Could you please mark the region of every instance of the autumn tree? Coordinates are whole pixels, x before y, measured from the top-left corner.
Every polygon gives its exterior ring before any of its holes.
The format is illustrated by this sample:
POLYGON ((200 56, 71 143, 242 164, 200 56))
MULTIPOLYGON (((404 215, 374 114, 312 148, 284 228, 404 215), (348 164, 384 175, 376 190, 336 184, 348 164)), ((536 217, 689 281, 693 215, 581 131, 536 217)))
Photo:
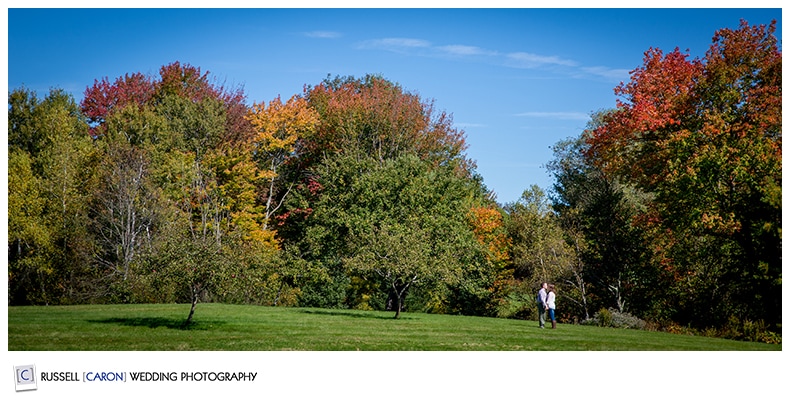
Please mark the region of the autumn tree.
POLYGON ((412 153, 435 164, 449 164, 470 170, 473 165, 465 156, 466 145, 463 132, 452 125, 452 117, 447 113, 437 111, 432 101, 422 100, 418 95, 406 91, 399 85, 378 76, 368 75, 362 78, 344 77, 328 78, 320 84, 306 89, 305 97, 311 107, 319 113, 321 121, 315 133, 300 144, 300 154, 306 163, 317 161, 324 154, 331 154, 349 149, 362 149, 361 154, 370 155, 382 162, 407 153, 412 153))
POLYGON ((720 325, 732 316, 738 319, 764 319, 770 323, 779 323, 781 307, 781 53, 775 36, 776 24, 751 26, 743 20, 738 29, 722 29, 715 33, 713 43, 703 59, 691 59, 678 50, 665 54, 657 48, 645 52, 644 64, 633 71, 630 82, 618 86, 615 91, 621 98, 617 110, 606 117, 603 125, 594 130, 589 139, 589 157, 606 171, 624 178, 644 192, 656 195, 650 224, 672 238, 663 249, 664 268, 677 277, 676 283, 694 283, 679 292, 699 308, 695 311, 676 305, 677 315, 699 326, 720 325))
POLYGON ((263 200, 263 182, 255 159, 254 130, 250 122, 244 94, 240 89, 229 89, 212 81, 209 73, 191 65, 175 62, 162 67, 156 77, 130 73, 113 81, 103 79, 87 89, 81 106, 92 127, 93 136, 105 153, 103 188, 96 196, 95 230, 99 233, 112 233, 116 227, 125 227, 124 236, 101 236, 117 244, 104 246, 105 250, 122 254, 101 260, 120 260, 123 272, 133 270, 137 280, 130 284, 138 298, 149 300, 156 294, 146 287, 161 286, 163 298, 191 302, 190 321, 198 300, 214 299, 222 294, 240 294, 227 286, 242 285, 233 275, 263 280, 259 267, 269 265, 250 253, 233 260, 227 256, 230 249, 241 247, 274 258, 267 248, 277 249, 277 242, 271 233, 267 234, 263 200), (127 203, 133 220, 118 215, 120 199, 127 203), (189 291, 177 291, 178 286, 189 291))
MULTIPOLYGON (((464 153, 466 146, 463 131, 453 127, 451 116, 444 112, 437 112, 432 102, 422 100, 418 95, 405 91, 402 87, 379 76, 368 75, 362 78, 346 77, 328 78, 318 85, 305 88, 303 98, 308 102, 306 106, 317 113, 318 122, 312 129, 303 131, 303 137, 296 140, 293 156, 285 166, 299 179, 291 195, 291 202, 287 202, 277 215, 281 235, 287 238, 300 236, 299 223, 313 209, 310 203, 316 200, 321 188, 315 171, 325 161, 339 155, 351 155, 362 158, 372 158, 382 164, 387 160, 406 154, 413 154, 435 166, 452 166, 457 173, 475 180, 481 180, 474 173, 474 164, 464 153)), ((285 106, 284 113, 290 108, 285 106)))
POLYGON ((422 100, 418 95, 405 91, 402 87, 379 76, 368 75, 362 78, 346 77, 328 78, 318 85, 305 88, 304 98, 308 107, 317 113, 318 123, 313 129, 304 132, 304 137, 296 140, 293 157, 286 166, 299 180, 291 195, 291 201, 286 203, 277 216, 281 236, 294 239, 302 234, 298 224, 315 209, 310 204, 318 199, 322 187, 315 172, 324 161, 343 154, 363 158, 372 158, 381 164, 388 160, 406 154, 413 154, 435 166, 452 166, 456 173, 477 180, 481 179, 474 174, 474 163, 463 153, 466 147, 463 131, 453 127, 451 115, 436 111, 432 102, 422 100))
POLYGON ((263 197, 265 204, 263 215, 263 229, 268 229, 273 216, 282 205, 285 199, 292 189, 296 181, 286 175, 285 167, 296 155, 297 141, 302 141, 311 136, 319 122, 317 113, 309 106, 303 97, 294 96, 284 103, 278 97, 266 104, 254 104, 247 117, 253 126, 256 133, 252 140, 252 153, 260 171, 259 176, 265 181, 263 197))
POLYGON ((502 209, 492 202, 486 205, 471 207, 469 213, 469 222, 477 240, 480 244, 487 248, 489 261, 494 264, 504 268, 510 261, 511 257, 510 253, 511 243, 507 235, 503 213, 502 209))
POLYGON ((95 80, 93 85, 87 88, 80 106, 83 112, 92 128, 92 136, 97 137, 103 134, 106 130, 104 123, 111 112, 130 106, 138 107, 150 103, 155 89, 151 78, 139 73, 134 73, 118 77, 112 84, 107 77, 95 80))
POLYGON ((486 199, 477 206, 472 206, 469 211, 468 220, 476 239, 486 252, 486 261, 484 265, 489 267, 490 271, 483 274, 493 280, 484 287, 488 304, 484 306, 486 315, 500 314, 500 310, 512 288, 517 284, 512 263, 512 241, 508 234, 507 212, 491 199, 486 199))

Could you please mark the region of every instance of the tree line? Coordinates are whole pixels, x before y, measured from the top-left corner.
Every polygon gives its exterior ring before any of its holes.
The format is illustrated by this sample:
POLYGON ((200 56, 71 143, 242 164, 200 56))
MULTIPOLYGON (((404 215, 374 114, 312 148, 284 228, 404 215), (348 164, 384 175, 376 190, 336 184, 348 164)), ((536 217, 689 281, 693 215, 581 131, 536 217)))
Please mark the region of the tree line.
POLYGON ((781 56, 774 33, 776 25, 750 26, 744 22, 738 30, 719 30, 705 58, 690 60, 687 54, 650 49, 629 82, 617 86, 618 108, 594 113, 585 131, 554 146, 554 158, 547 166, 556 183, 547 193, 533 185, 516 203, 498 204, 466 154, 465 133, 453 126, 452 116, 382 76, 330 77, 292 97, 248 105, 243 89, 222 87, 200 68, 177 62, 161 67, 157 77, 134 73, 94 81, 79 103, 62 90, 53 89, 42 99, 24 87, 10 92, 8 113, 9 259, 9 305, 41 304, 191 302, 190 320, 198 301, 389 310, 397 316, 403 310, 533 319, 537 286, 546 280, 559 285, 560 321, 586 321, 603 311, 634 315, 663 328, 676 327, 738 331, 757 325, 760 332, 777 331, 781 321, 781 56))

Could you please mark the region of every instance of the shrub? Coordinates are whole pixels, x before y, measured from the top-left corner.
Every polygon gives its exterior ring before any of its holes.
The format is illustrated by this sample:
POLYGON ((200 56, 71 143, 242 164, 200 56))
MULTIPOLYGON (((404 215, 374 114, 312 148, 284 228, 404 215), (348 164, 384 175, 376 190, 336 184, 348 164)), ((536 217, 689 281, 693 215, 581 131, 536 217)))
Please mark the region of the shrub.
POLYGON ((602 327, 626 328, 643 330, 647 327, 647 323, 643 320, 630 314, 611 309, 602 308, 591 318, 581 323, 588 325, 596 325, 602 327))
MULTIPOLYGON (((662 331, 673 334, 695 335, 697 333, 691 328, 686 326, 682 326, 674 322, 668 322, 662 324, 662 331)), ((711 335, 715 337, 717 335, 711 335)))
POLYGON ((597 321, 599 326, 604 327, 612 327, 613 317, 611 311, 607 309, 601 309, 594 317, 597 321))
POLYGON ((730 317, 727 324, 717 333, 719 337, 738 340, 758 342, 762 342, 772 344, 781 344, 781 334, 770 331, 766 326, 765 322, 761 320, 753 321, 746 319, 742 320, 735 317, 730 317))
POLYGON ((646 326, 646 322, 639 318, 630 314, 626 313, 612 312, 612 327, 636 329, 643 330, 646 326))

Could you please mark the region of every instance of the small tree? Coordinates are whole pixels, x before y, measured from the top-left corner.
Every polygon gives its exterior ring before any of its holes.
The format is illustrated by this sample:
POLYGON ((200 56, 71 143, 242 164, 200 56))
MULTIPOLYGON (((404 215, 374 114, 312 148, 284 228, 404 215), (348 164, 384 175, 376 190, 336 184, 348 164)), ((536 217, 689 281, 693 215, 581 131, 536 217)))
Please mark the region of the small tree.
POLYGON ((328 180, 323 183, 326 189, 316 209, 321 211, 311 216, 312 232, 324 232, 321 240, 313 239, 309 245, 311 254, 323 254, 327 265, 340 254, 339 266, 347 273, 384 284, 391 292, 396 318, 400 316, 405 295, 417 283, 425 284, 438 282, 451 283, 457 280, 473 255, 483 254, 468 224, 464 201, 471 196, 473 187, 465 180, 456 176, 450 168, 436 168, 412 155, 406 155, 380 164, 375 158, 360 162, 357 156, 340 157, 320 170, 325 177, 346 177, 343 185, 328 180))
POLYGON ((350 269, 363 275, 375 274, 389 286, 394 297, 395 319, 399 318, 405 295, 409 288, 421 279, 434 274, 450 273, 447 266, 432 255, 429 235, 422 229, 418 228, 414 229, 405 224, 386 222, 375 225, 358 234, 354 235, 352 240, 354 252, 354 256, 344 259, 345 263, 350 269))
POLYGON ((191 324, 198 302, 207 299, 219 285, 227 265, 222 248, 218 247, 215 241, 210 237, 194 239, 182 221, 165 228, 160 235, 160 240, 155 243, 146 254, 146 263, 140 264, 139 274, 147 277, 147 281, 151 287, 144 290, 158 292, 153 298, 159 302, 187 302, 191 304, 189 313, 183 326, 187 327, 191 324))

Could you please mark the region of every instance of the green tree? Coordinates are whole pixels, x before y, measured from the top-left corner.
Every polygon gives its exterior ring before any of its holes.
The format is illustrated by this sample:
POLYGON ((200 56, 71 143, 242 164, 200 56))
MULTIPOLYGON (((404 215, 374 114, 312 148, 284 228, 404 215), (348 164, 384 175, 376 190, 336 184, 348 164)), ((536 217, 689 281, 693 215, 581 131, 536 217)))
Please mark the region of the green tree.
MULTIPOLYGON (((586 257, 589 253, 590 242, 587 238, 587 222, 585 216, 585 198, 596 185, 594 178, 597 172, 584 156, 584 133, 577 138, 571 138, 559 142, 552 147, 554 154, 554 159, 547 164, 547 169, 553 174, 555 181, 552 193, 552 207, 556 212, 567 243, 575 252, 574 262, 570 264, 570 273, 565 281, 571 291, 566 299, 571 300, 579 309, 579 315, 585 319, 589 319, 592 299, 588 286, 589 275, 586 257)), ((592 126, 600 119, 601 113, 596 113, 588 126, 592 126)))
POLYGON ((593 115, 587 129, 579 137, 560 142, 554 146, 555 159, 547 166, 556 178, 553 200, 567 243, 577 250, 577 255, 571 279, 578 297, 577 302, 583 304, 586 318, 591 308, 615 308, 620 311, 643 315, 648 312, 656 299, 661 297, 657 289, 662 276, 652 258, 656 246, 650 232, 641 223, 648 219, 652 197, 626 184, 592 164, 586 157, 587 145, 585 140, 608 112, 604 111, 593 115))
POLYGON ((72 97, 61 90, 54 89, 40 102, 34 93, 21 89, 9 94, 9 261, 13 292, 10 296, 17 302, 52 303, 79 302, 91 292, 93 286, 91 280, 96 277, 88 262, 91 251, 91 235, 88 231, 88 199, 94 182, 95 165, 87 125, 72 97), (23 302, 17 291, 23 289, 30 291, 23 302), (18 278, 28 283, 16 288, 18 278), (38 184, 37 191, 29 186, 34 183, 38 184))
POLYGON ((452 285, 461 279, 465 268, 485 260, 484 251, 475 238, 466 218, 466 200, 473 196, 475 188, 448 168, 433 169, 430 164, 409 154, 381 164, 375 159, 360 160, 350 156, 337 158, 320 170, 329 180, 322 183, 326 190, 311 219, 327 236, 321 241, 322 245, 335 244, 323 258, 349 274, 378 282, 388 290, 392 309, 399 316, 406 293, 414 284, 435 285, 452 285), (349 180, 345 185, 337 185, 331 177, 349 180))
MULTIPOLYGON (((543 190, 534 185, 523 192, 520 200, 505 205, 503 209, 507 212, 506 227, 510 245, 511 265, 515 281, 510 285, 505 309, 517 309, 510 312, 516 315, 534 313, 535 296, 542 282, 555 283, 562 292, 563 299, 575 300, 574 295, 565 289, 565 283, 576 257, 574 250, 565 241, 557 216, 552 209, 547 196, 543 190)), ((571 311, 566 307, 565 312, 571 311)))
POLYGON ((52 254, 52 233, 43 217, 45 202, 41 192, 41 179, 33 173, 29 153, 12 148, 9 152, 8 169, 8 214, 9 260, 8 276, 9 290, 9 305, 15 305, 46 300, 47 289, 44 285, 44 277, 53 273, 53 267, 50 263, 48 255, 52 254), (38 289, 35 282, 39 282, 38 289))
MULTIPOLYGON (((306 89, 304 97, 310 108, 318 113, 318 125, 296 141, 292 160, 286 164, 289 176, 300 178, 276 218, 278 234, 285 244, 286 253, 306 262, 297 264, 304 274, 293 272, 289 275, 301 289, 300 302, 305 305, 342 307, 369 307, 388 304, 387 300, 379 301, 371 292, 374 288, 369 277, 363 280, 359 269, 349 269, 344 261, 354 264, 353 251, 361 254, 367 245, 382 245, 371 238, 376 231, 398 239, 405 231, 399 228, 412 218, 388 216, 383 211, 388 209, 365 198, 359 200, 367 209, 357 219, 379 213, 386 228, 368 226, 364 231, 355 232, 339 218, 359 208, 348 189, 355 185, 373 186, 370 179, 392 173, 391 181, 400 173, 393 171, 392 162, 404 157, 415 158, 423 163, 422 168, 440 175, 450 174, 469 184, 465 209, 457 209, 458 218, 465 226, 463 232, 470 233, 470 224, 466 219, 471 207, 480 205, 485 193, 473 170, 473 164, 462 154, 465 147, 463 132, 452 127, 452 120, 447 114, 435 112, 432 104, 380 77, 367 76, 358 80, 352 77, 329 79, 317 86, 306 89)), ((394 306, 399 292, 416 296, 410 277, 401 276, 397 291, 388 296, 394 306)), ((446 306, 450 291, 446 288, 422 295, 446 306)), ((391 205, 397 205, 404 200, 388 198, 391 205)), ((378 177, 380 188, 385 188, 384 179, 378 177)), ((392 283, 383 283, 385 293, 392 283)), ((482 280, 474 288, 487 284, 482 280)), ((472 247, 479 250, 480 245, 476 243, 472 247)), ((420 288, 433 288, 429 284, 420 288)), ((424 216, 416 209, 416 215, 424 216)))
POLYGON ((541 188, 534 186, 524 191, 519 201, 506 205, 505 209, 509 217, 508 229, 515 270, 517 277, 525 278, 538 285, 542 282, 555 281, 562 275, 567 266, 567 259, 569 252, 562 236, 562 232, 556 220, 547 196, 541 188))

